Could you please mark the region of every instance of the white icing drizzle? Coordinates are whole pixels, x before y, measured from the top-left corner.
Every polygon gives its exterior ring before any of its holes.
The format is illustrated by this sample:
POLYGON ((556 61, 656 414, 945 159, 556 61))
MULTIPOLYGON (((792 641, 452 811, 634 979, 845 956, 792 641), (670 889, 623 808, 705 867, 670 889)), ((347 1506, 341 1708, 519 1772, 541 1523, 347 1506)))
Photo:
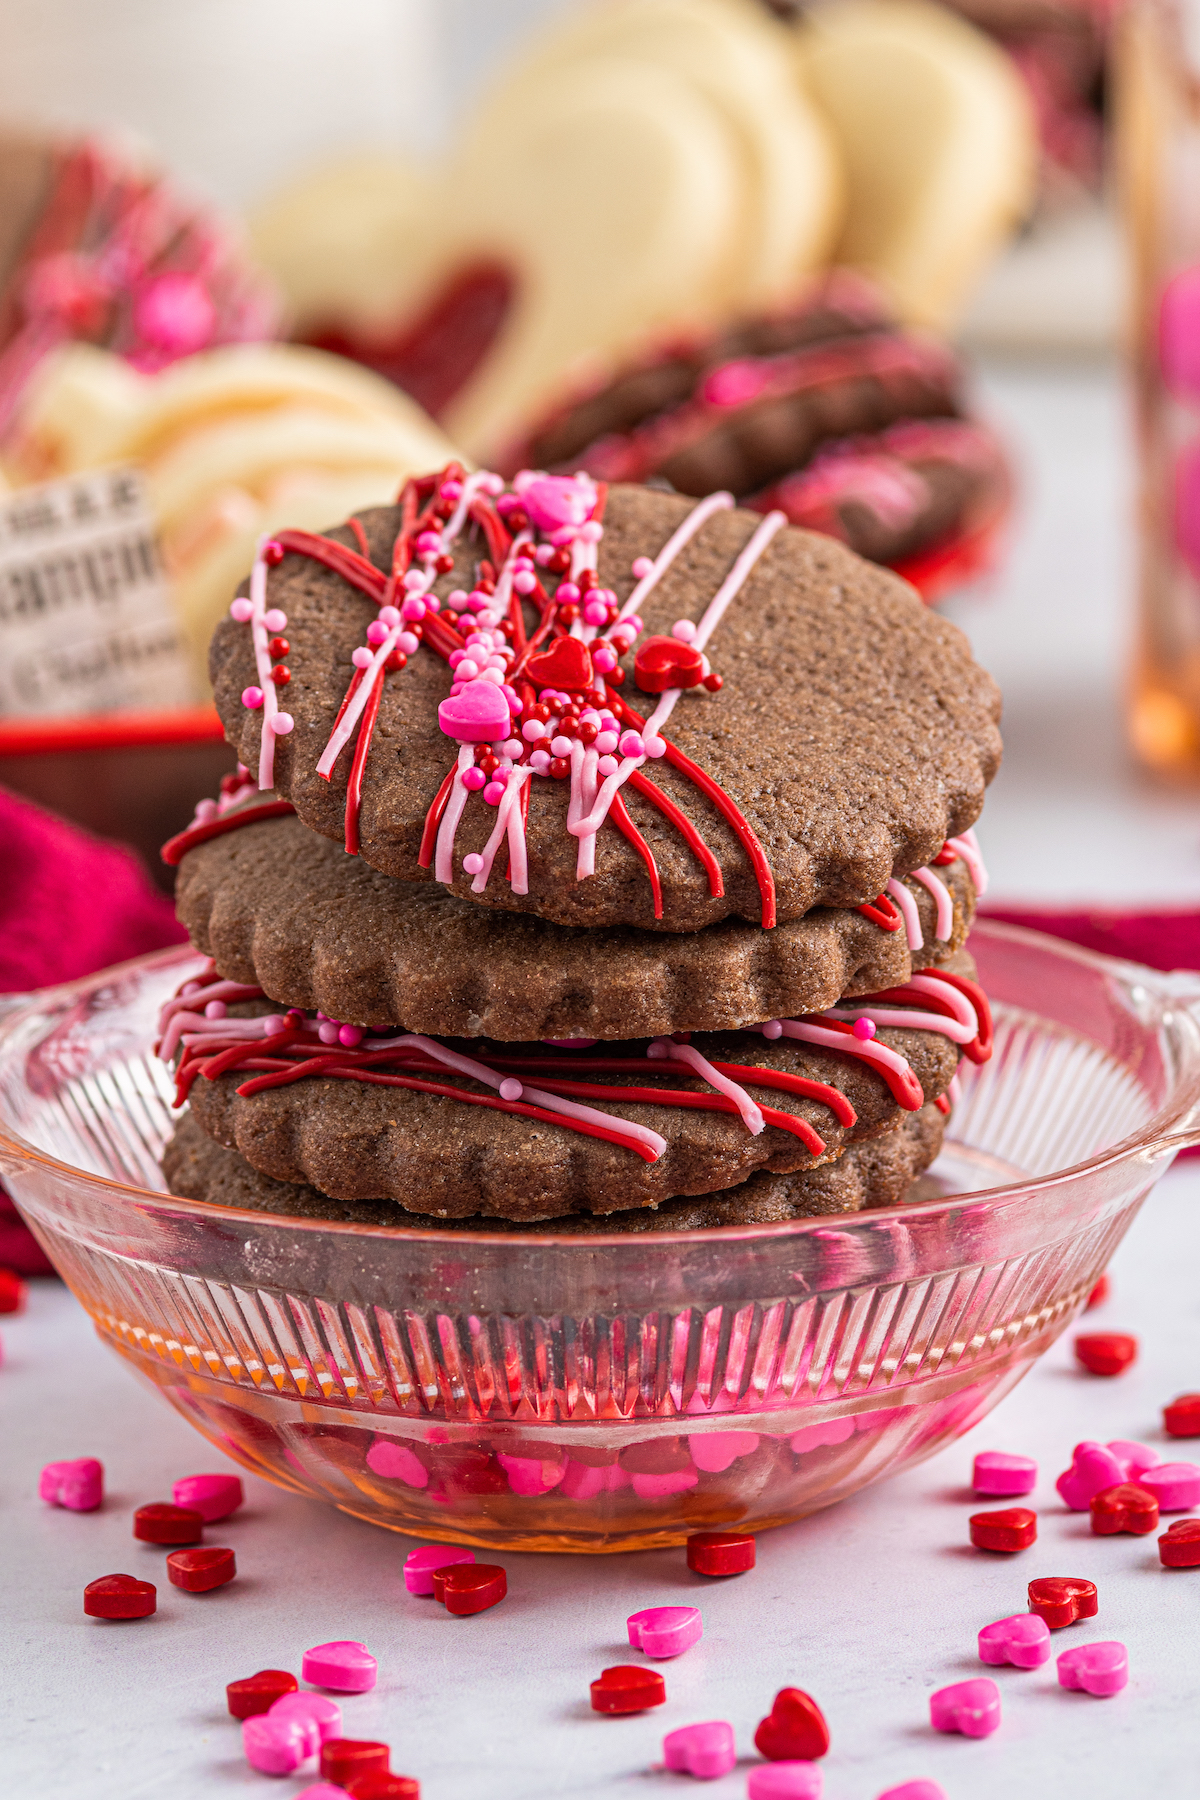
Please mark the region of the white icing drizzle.
POLYGON ((973 827, 958 836, 946 840, 946 847, 951 850, 967 864, 977 896, 981 898, 986 894, 988 885, 988 875, 973 827))
POLYGON ((271 679, 272 665, 269 649, 269 638, 265 622, 267 578, 265 551, 269 538, 263 537, 258 542, 249 582, 249 596, 252 610, 250 622, 258 683, 263 696, 258 781, 259 789, 271 789, 274 783, 275 720, 279 712, 276 683, 271 679))
POLYGON ((648 1058, 656 1060, 668 1059, 686 1064, 720 1093, 733 1101, 748 1131, 753 1135, 758 1135, 765 1129, 765 1121, 761 1110, 744 1088, 725 1075, 690 1045, 678 1045, 671 1039, 660 1039, 653 1040, 646 1052, 648 1058))
POLYGON ((462 780, 464 772, 474 765, 474 744, 464 742, 459 748, 456 772, 450 795, 440 825, 437 839, 434 870, 436 881, 451 884, 454 878, 453 863, 454 843, 458 824, 465 807, 469 793, 462 780))

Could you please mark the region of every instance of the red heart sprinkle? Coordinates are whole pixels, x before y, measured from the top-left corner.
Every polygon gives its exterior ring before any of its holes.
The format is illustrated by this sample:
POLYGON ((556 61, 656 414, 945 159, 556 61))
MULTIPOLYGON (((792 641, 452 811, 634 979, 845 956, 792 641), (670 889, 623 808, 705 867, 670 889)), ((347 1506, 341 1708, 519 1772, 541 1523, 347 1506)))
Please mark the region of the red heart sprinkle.
POLYGON ((333 1737, 322 1744, 320 1752, 320 1774, 323 1780, 345 1787, 353 1780, 364 1775, 389 1772, 390 1746, 384 1742, 333 1737))
POLYGON ((1083 1578, 1037 1578, 1028 1584, 1028 1609, 1040 1616, 1051 1630, 1062 1629, 1079 1620, 1096 1616, 1098 1609, 1097 1589, 1094 1583, 1083 1578))
POLYGON ((590 1683, 591 1706, 595 1712, 609 1714, 625 1714, 641 1712, 662 1704, 667 1700, 663 1675, 644 1667, 620 1665, 603 1670, 600 1678, 590 1683))
POLYGON ((228 1709, 233 1718, 240 1720, 265 1713, 278 1698, 298 1691, 298 1680, 288 1672, 274 1669, 263 1669, 248 1677, 235 1680, 226 1686, 228 1709))
POLYGON ((1184 1438, 1200 1436, 1200 1394, 1188 1393, 1180 1396, 1163 1408, 1164 1428, 1168 1435, 1184 1438))
POLYGON ((754 1742, 761 1755, 772 1761, 815 1761, 828 1751, 830 1740, 828 1727, 819 1707, 809 1695, 795 1688, 785 1688, 776 1694, 770 1714, 760 1722, 755 1734, 754 1742))
POLYGON ((638 648, 635 656, 634 675, 637 686, 646 693, 661 693, 673 688, 690 689, 700 684, 704 677, 702 653, 693 646, 671 637, 654 636, 645 640, 638 648))
POLYGON ((1111 1535, 1122 1532, 1144 1536, 1157 1528, 1159 1521, 1159 1501, 1153 1493, 1135 1483, 1121 1483, 1102 1490, 1090 1499, 1091 1529, 1096 1535, 1111 1535))
POLYGON ((420 1788, 417 1779, 391 1773, 373 1772, 358 1776, 350 1782, 346 1790, 353 1800, 420 1800, 420 1788))
POLYGON ((1111 1291, 1111 1278, 1106 1271, 1100 1276, 1092 1290, 1085 1305, 1085 1310, 1089 1310, 1103 1303, 1109 1298, 1111 1291))
POLYGON ((507 1592, 506 1572, 502 1566, 477 1564, 453 1564, 432 1573, 434 1598, 443 1603, 452 1615, 467 1616, 487 1610, 504 1598, 507 1592))
POLYGON ((1078 1336, 1074 1343, 1075 1355, 1079 1363, 1091 1373, 1103 1376, 1113 1376, 1121 1373, 1133 1363, 1137 1356, 1138 1340, 1131 1335, 1119 1333, 1093 1333, 1078 1336))
POLYGON ((133 1515, 133 1536, 138 1540, 156 1544, 182 1545, 198 1543, 203 1535, 204 1520, 200 1513, 166 1503, 152 1503, 138 1508, 133 1515))
POLYGON ((1005 1553, 1013 1553, 1031 1546, 1037 1539, 1037 1513, 1028 1508, 1017 1507, 972 1515, 969 1520, 970 1540, 975 1547, 1005 1553))
POLYGON ((687 1564, 693 1571, 716 1577, 734 1575, 754 1568, 756 1559, 756 1541, 753 1535, 724 1532, 695 1533, 687 1538, 687 1564))
POLYGON ((237 1573, 235 1555, 232 1548, 211 1546, 174 1551, 166 1557, 168 1578, 173 1585, 187 1592, 198 1593, 210 1591, 233 1580, 237 1573))
POLYGON ((85 1587, 83 1604, 85 1615, 108 1619, 133 1619, 152 1615, 156 1609, 156 1589, 154 1585, 127 1574, 119 1573, 94 1580, 85 1587))
POLYGON ((539 688, 550 687, 569 692, 586 689, 593 685, 594 677, 590 654, 586 645, 579 639, 565 636, 557 639, 546 649, 532 656, 526 664, 523 674, 539 688))
POLYGON ((1189 1567, 1200 1566, 1200 1518, 1187 1518, 1173 1522, 1158 1540, 1160 1560, 1164 1567, 1189 1567))

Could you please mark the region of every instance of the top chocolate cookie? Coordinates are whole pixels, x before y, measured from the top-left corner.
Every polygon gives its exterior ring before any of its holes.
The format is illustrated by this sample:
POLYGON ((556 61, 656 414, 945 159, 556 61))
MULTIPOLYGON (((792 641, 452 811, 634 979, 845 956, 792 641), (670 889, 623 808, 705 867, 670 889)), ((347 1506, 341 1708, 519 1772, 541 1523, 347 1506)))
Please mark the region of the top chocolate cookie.
POLYGON ((640 488, 596 486, 588 477, 517 476, 510 491, 496 477, 453 469, 408 485, 398 507, 374 510, 323 537, 290 530, 262 549, 247 586, 214 636, 209 665, 226 733, 261 783, 290 798, 303 822, 400 880, 438 880, 463 897, 573 925, 695 930, 732 914, 769 926, 817 907, 867 904, 973 823, 999 761, 999 694, 956 628, 925 609, 907 585, 829 540, 735 508, 725 493, 697 502, 640 488))

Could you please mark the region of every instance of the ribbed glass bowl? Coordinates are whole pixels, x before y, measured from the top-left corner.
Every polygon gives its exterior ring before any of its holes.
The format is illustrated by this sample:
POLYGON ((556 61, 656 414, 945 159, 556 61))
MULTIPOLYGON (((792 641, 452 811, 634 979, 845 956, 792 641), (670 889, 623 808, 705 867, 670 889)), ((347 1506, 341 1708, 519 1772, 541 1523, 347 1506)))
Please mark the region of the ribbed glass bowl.
POLYGON ((159 1004, 199 963, 186 948, 159 954, 37 997, 0 1032, 0 1170, 19 1208, 106 1341, 207 1437, 258 1474, 376 1523, 437 1540, 524 1549, 606 1551, 675 1543, 697 1528, 771 1526, 826 1505, 931 1453, 985 1415, 1076 1315, 1156 1178, 1177 1150, 1200 1139, 1200 981, 1161 975, 1001 925, 979 924, 970 942, 997 1013, 996 1054, 982 1069, 966 1063, 947 1146, 916 1200, 898 1208, 772 1226, 635 1236, 475 1235, 294 1220, 173 1199, 164 1195, 156 1161, 172 1128, 171 1081, 151 1050, 159 1004))

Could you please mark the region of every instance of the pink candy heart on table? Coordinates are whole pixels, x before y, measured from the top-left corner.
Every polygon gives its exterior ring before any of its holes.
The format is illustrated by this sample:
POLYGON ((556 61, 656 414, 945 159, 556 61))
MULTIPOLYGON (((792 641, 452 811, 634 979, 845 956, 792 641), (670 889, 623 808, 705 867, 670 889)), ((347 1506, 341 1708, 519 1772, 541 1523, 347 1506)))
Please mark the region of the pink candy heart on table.
POLYGON ((1103 1641, 1072 1648, 1057 1658, 1058 1681, 1063 1688, 1084 1691, 1100 1697, 1113 1695, 1125 1687, 1128 1681, 1128 1658, 1126 1647, 1118 1641, 1103 1641))
POLYGON ((1002 1619, 983 1628, 978 1635, 978 1653, 981 1660, 990 1665, 1010 1664, 1020 1668, 1035 1668, 1048 1661, 1051 1651, 1051 1636, 1049 1626, 1038 1614, 1027 1612, 1002 1619))
POLYGON ((780 1761, 753 1768, 748 1777, 747 1800, 821 1800, 823 1785, 822 1771, 818 1763, 809 1761, 780 1761))
POLYGON ((282 1696, 271 1705, 264 1717, 297 1720, 311 1734, 314 1744, 314 1755, 322 1743, 342 1736, 342 1712, 337 1703, 322 1695, 311 1693, 291 1693, 282 1696))
POLYGON ((1116 1440, 1108 1443, 1107 1448, 1122 1465, 1125 1481, 1138 1482, 1143 1471, 1160 1463, 1161 1459, 1158 1453, 1148 1446, 1132 1441, 1116 1440))
POLYGON ((103 1500, 103 1465, 96 1458, 80 1458, 67 1461, 53 1462, 45 1466, 40 1473, 38 1490, 40 1498, 50 1504, 70 1510, 84 1512, 99 1509, 103 1500))
POLYGON ((408 1592, 417 1595, 430 1595, 434 1594, 433 1575, 435 1570, 456 1564, 473 1564, 476 1559, 473 1551, 462 1547, 433 1545, 414 1550, 407 1556, 404 1567, 404 1582, 408 1592))
MULTIPOLYGON (((889 1789, 878 1796, 878 1800, 947 1800, 944 1789, 936 1782, 924 1779, 917 1779, 889 1789)), ((298 1800, 305 1800, 302 1795, 298 1800)))
POLYGON ((1180 1462, 1176 1463, 1159 1463, 1144 1469, 1137 1477, 1138 1484, 1153 1494, 1158 1501, 1160 1512, 1186 1511, 1200 1504, 1200 1467, 1193 1464, 1180 1462))
POLYGON ((944 1687, 930 1696, 930 1717, 933 1728, 945 1732, 956 1732, 972 1737, 985 1737, 997 1729, 1001 1720, 1000 1694, 995 1682, 988 1678, 976 1678, 944 1687))
POLYGON ((1031 1459, 999 1452, 981 1452, 974 1457, 972 1485, 976 1493, 987 1495, 1021 1495, 1031 1492, 1036 1485, 1038 1472, 1037 1463, 1031 1459))
POLYGON ((687 1726, 670 1733, 663 1739, 663 1754, 666 1767, 702 1779, 714 1779, 729 1772, 735 1766, 736 1758, 733 1729, 726 1721, 714 1721, 687 1726))
POLYGON ((250 1717, 243 1722, 242 1731, 244 1752, 251 1766, 259 1772, 272 1775, 289 1775, 319 1750, 319 1739, 314 1721, 294 1718, 274 1718, 269 1713, 250 1717))
POLYGON ((293 1800, 346 1800, 347 1790, 339 1785, 321 1781, 303 1790, 295 1796, 293 1800))
POLYGON ((699 1609, 692 1607, 663 1607, 643 1610, 626 1619, 629 1644, 652 1658, 665 1659, 678 1656, 702 1637, 702 1621, 699 1609))
POLYGON ((1118 1485, 1126 1479, 1124 1466, 1110 1448, 1093 1441, 1083 1441, 1075 1447, 1071 1467, 1059 1476, 1055 1485, 1059 1494, 1071 1510, 1087 1511, 1094 1495, 1109 1487, 1118 1485))
POLYGON ((476 743, 497 741, 508 738, 511 722, 509 705, 499 686, 480 678, 469 681, 457 695, 451 695, 438 705, 439 728, 448 736, 460 742, 476 743))
POLYGON ((377 1662, 362 1643, 351 1640, 337 1640, 311 1648, 304 1652, 301 1671, 303 1679, 316 1686, 329 1688, 338 1692, 364 1692, 374 1688, 377 1678, 377 1662))
POLYGON ((172 1495, 174 1505, 199 1513, 207 1523, 217 1522, 233 1514, 244 1502, 244 1491, 240 1478, 230 1474, 202 1474, 179 1479, 173 1484, 172 1495))

